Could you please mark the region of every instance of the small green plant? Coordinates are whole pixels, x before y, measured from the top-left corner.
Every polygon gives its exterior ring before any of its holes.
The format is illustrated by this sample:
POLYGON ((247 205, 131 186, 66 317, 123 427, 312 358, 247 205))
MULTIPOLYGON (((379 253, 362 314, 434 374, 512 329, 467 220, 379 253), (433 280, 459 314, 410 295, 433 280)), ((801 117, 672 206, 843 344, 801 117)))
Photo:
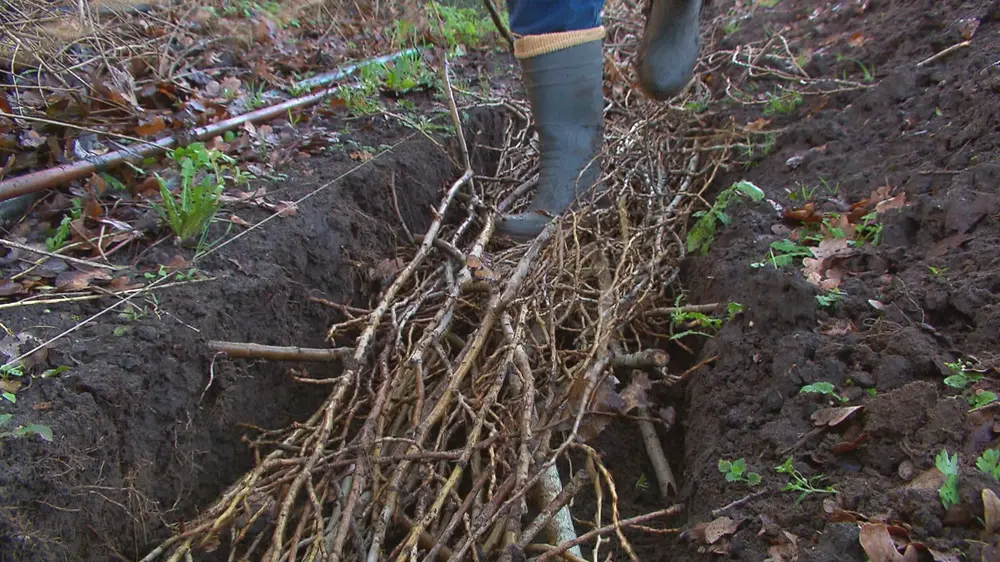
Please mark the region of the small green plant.
POLYGON ((997 401, 998 397, 997 394, 991 391, 979 390, 968 396, 967 399, 972 409, 979 409, 984 407, 997 401))
POLYGON ((976 466, 979 471, 991 477, 996 481, 1000 481, 1000 451, 993 449, 986 449, 977 459, 976 466))
POLYGON ((960 499, 958 487, 959 461, 957 453, 949 457, 947 449, 943 449, 935 456, 935 467, 946 477, 938 491, 943 506, 946 510, 959 503, 960 499))
MULTIPOLYGON (((53 432, 49 426, 38 424, 29 424, 19 427, 11 431, 0 431, 0 439, 13 438, 24 438, 32 435, 36 435, 46 441, 52 442, 53 438, 53 432)), ((11 420, 13 414, 0 414, 0 428, 5 427, 11 420)))
POLYGON ((803 386, 800 390, 800 393, 815 393, 829 396, 842 403, 850 402, 848 398, 837 393, 834 384, 827 382, 818 382, 803 386))
POLYGON ((251 85, 248 89, 248 93, 245 104, 248 110, 254 110, 263 107, 266 103, 264 99, 265 85, 263 83, 256 86, 251 85))
POLYGON ((870 397, 874 398, 876 397, 878 393, 876 388, 865 388, 864 390, 870 397))
POLYGON ((857 240, 862 241, 866 241, 877 245, 881 240, 883 225, 877 221, 877 214, 873 212, 863 216, 860 223, 856 226, 857 240))
MULTIPOLYGON (((0 380, 7 382, 14 378, 22 378, 24 374, 22 367, 16 364, 5 364, 0 366, 0 380)), ((0 395, 4 399, 11 403, 16 403, 17 399, 14 393, 5 390, 0 391, 0 395)))
POLYGON ((760 268, 770 264, 777 269, 800 262, 802 258, 814 256, 813 252, 807 247, 803 245, 787 239, 771 241, 767 255, 763 261, 752 263, 750 267, 760 268))
POLYGON ((419 53, 411 53, 403 56, 391 63, 385 65, 384 78, 384 87, 388 90, 402 95, 418 87, 429 87, 435 85, 436 75, 426 67, 419 53))
POLYGON ((755 201, 761 201, 765 195, 761 189, 750 182, 744 180, 736 182, 720 193, 709 210, 696 212, 693 216, 698 219, 687 235, 687 243, 688 253, 706 254, 714 240, 718 223, 724 226, 729 224, 731 219, 725 211, 735 195, 743 195, 755 201))
POLYGON ((799 183, 799 188, 795 190, 789 191, 788 196, 789 200, 795 201, 797 200, 808 201, 814 198, 819 186, 809 186, 803 183, 799 183))
POLYGON ((843 302, 845 294, 840 289, 835 287, 823 294, 819 294, 815 296, 818 305, 823 308, 833 308, 838 303, 843 302))
POLYGON ((699 100, 695 101, 689 101, 684 103, 683 107, 684 111, 699 114, 705 112, 708 108, 708 102, 704 100, 699 100))
POLYGON ((647 478, 645 474, 641 473, 635 485, 635 488, 643 492, 648 491, 650 486, 647 478))
POLYGON ((59 225, 54 231, 52 235, 45 240, 46 247, 50 252, 54 252, 65 246, 71 235, 71 221, 78 219, 82 216, 82 204, 80 198, 75 198, 71 200, 71 208, 66 216, 63 217, 59 225))
POLYGON ((963 389, 983 378, 983 374, 971 370, 971 365, 962 359, 953 362, 944 364, 950 370, 952 374, 944 379, 944 384, 954 388, 963 389))
POLYGON ((768 100, 764 108, 763 112, 765 116, 771 116, 777 114, 789 114, 794 112, 803 101, 802 95, 798 92, 789 90, 778 94, 774 93, 768 94, 768 100))
POLYGON ((947 271, 948 267, 942 267, 940 268, 932 266, 928 266, 930 274, 934 277, 939 277, 943 275, 947 271))
MULTIPOLYGON (((169 156, 180 167, 180 186, 176 194, 169 190, 166 182, 158 174, 162 203, 152 205, 158 214, 165 220, 182 244, 190 244, 203 236, 220 206, 219 198, 225 186, 225 175, 237 161, 215 149, 207 149, 203 143, 195 143, 169 152, 169 156)), ((238 180, 241 176, 238 171, 233 173, 238 180)))
POLYGON ((792 457, 788 457, 783 464, 775 467, 777 473, 789 475, 789 482, 782 487, 780 491, 794 491, 799 493, 795 501, 796 505, 800 504, 808 495, 813 493, 832 494, 840 493, 832 486, 818 487, 819 481, 823 479, 823 475, 820 474, 807 478, 794 468, 792 461, 792 457))
POLYGON ((745 460, 742 457, 733 461, 721 458, 718 462, 718 470, 725 475, 726 482, 744 482, 752 486, 760 485, 761 477, 758 473, 747 471, 745 460))
POLYGON ((443 38, 446 47, 450 50, 454 50, 462 46, 475 48, 484 45, 487 39, 496 29, 488 16, 482 16, 474 9, 449 6, 433 1, 426 4, 426 8, 430 19, 436 23, 434 31, 443 38))
POLYGON ((741 304, 736 302, 731 302, 727 304, 727 320, 731 322, 735 317, 737 315, 742 313, 745 307, 741 304))

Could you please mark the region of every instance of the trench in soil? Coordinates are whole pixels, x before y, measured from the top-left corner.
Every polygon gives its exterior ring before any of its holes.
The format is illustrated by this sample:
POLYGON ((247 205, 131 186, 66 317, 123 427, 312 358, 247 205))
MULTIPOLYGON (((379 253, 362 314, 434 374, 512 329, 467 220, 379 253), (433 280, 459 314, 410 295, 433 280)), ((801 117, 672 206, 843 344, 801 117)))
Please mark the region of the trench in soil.
MULTIPOLYGON (((854 54, 881 69, 878 82, 867 90, 811 99, 793 114, 773 117, 773 126, 787 127, 767 155, 716 180, 717 189, 748 178, 786 208, 802 204, 788 195, 801 184, 818 185, 819 178, 841 185, 838 194, 822 195, 816 203, 834 210, 858 200, 885 182, 907 193, 909 206, 884 216, 883 242, 849 261, 844 303, 830 311, 816 307, 816 290, 797 271, 748 268, 765 253, 779 221, 767 203, 739 205, 707 256, 689 258, 680 277, 691 303, 738 301, 745 312, 691 354, 671 347, 673 373, 716 354, 720 360, 694 373, 688 383, 657 393, 656 401, 677 408, 678 422, 662 438, 687 510, 671 524, 682 526, 712 519, 711 512, 751 492, 723 480, 716 467, 719 458, 743 458, 775 490, 783 483, 772 469, 812 426, 810 415, 828 404, 822 397, 799 394, 801 385, 828 380, 865 411, 852 427, 870 435, 866 446, 839 456, 829 452, 846 437, 832 431, 789 452, 804 473, 827 475, 842 508, 906 524, 913 538, 990 559, 993 537, 982 537, 974 519, 982 515, 981 489, 1000 490, 971 467, 976 455, 997 444, 993 412, 969 417, 964 395, 941 384, 947 362, 973 355, 995 370, 1000 335, 1000 266, 995 249, 999 238, 1000 122, 992 108, 1000 79, 997 2, 871 2, 877 9, 862 17, 835 15, 797 31, 814 4, 785 0, 761 23, 754 19, 727 40, 731 46, 764 35, 764 28, 786 24, 792 47, 806 48, 834 34, 859 30, 871 40, 854 54), (906 487, 913 475, 933 468, 933 456, 944 447, 962 453, 962 509, 943 510, 935 489, 906 487), (944 64, 918 68, 915 63, 957 41, 951 22, 972 15, 982 20, 975 43, 944 64), (837 335, 823 332, 835 321, 851 321, 857 330, 837 335), (785 162, 800 155, 802 164, 792 169, 785 162)), ((382 120, 360 119, 326 157, 304 160, 267 188, 282 199, 294 200, 356 167, 347 140, 373 147, 409 139, 305 201, 295 216, 273 221, 198 264, 208 281, 159 291, 137 320, 108 315, 80 330, 50 351, 49 364, 73 366, 64 376, 36 382, 19 395, 18 409, 26 419, 52 426, 57 442, 0 441, 0 559, 80 561, 139 558, 168 534, 165 524, 192 517, 253 465, 239 424, 274 429, 308 417, 323 400, 324 390, 290 382, 288 368, 309 368, 315 376, 334 375, 339 367, 215 359, 204 344, 212 339, 323 347, 326 327, 345 316, 309 297, 368 307, 380 287, 369 271, 403 242, 388 187, 396 184, 402 216, 414 233, 427 228, 431 206, 460 171, 440 147, 382 120)), ((829 522, 819 496, 796 505, 788 494, 772 493, 726 513, 744 524, 720 544, 733 559, 762 561, 782 528, 800 538, 799 560, 863 560, 856 524, 829 522)), ((615 480, 622 519, 663 507, 634 421, 619 419, 594 440, 615 480)), ((102 309, 95 303, 5 310, 3 324, 45 339, 102 309)), ((703 561, 716 558, 700 542, 628 531, 641 560, 703 561)), ((498 146, 504 123, 500 114, 476 114, 465 124, 471 145, 498 146)), ((150 270, 185 251, 161 245, 131 256, 150 270)), ((814 75, 838 75, 854 66, 821 56, 805 69, 814 75)), ((492 157, 489 148, 477 148, 474 168, 488 174, 492 157)), ((593 496, 586 489, 576 500, 582 514, 593 512, 593 496)), ((736 117, 749 123, 761 115, 735 108, 736 117)), ((239 208, 239 215, 253 223, 264 214, 239 208)), ((1000 391, 988 375, 978 387, 1000 391)), ((346 123, 334 119, 327 130, 340 131, 346 123)))

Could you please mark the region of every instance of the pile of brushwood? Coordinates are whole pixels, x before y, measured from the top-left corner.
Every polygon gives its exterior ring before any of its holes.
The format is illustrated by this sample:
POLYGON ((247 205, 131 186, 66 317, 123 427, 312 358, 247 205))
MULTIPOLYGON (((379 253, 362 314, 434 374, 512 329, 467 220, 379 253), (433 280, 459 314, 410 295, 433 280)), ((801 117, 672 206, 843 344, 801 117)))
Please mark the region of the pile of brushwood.
MULTIPOLYGON (((726 166, 747 151, 761 131, 759 123, 741 125, 703 108, 716 98, 735 97, 740 77, 770 73, 780 79, 792 68, 768 63, 789 58, 779 41, 737 51, 717 50, 708 29, 698 72, 684 93, 667 105, 643 99, 630 87, 631 61, 643 26, 640 13, 621 0, 607 5, 606 126, 602 163, 604 187, 529 243, 510 247, 493 240, 498 214, 523 207, 538 174, 538 147, 530 132, 530 112, 523 102, 505 100, 509 120, 497 170, 472 170, 464 138, 458 138, 467 170, 446 189, 431 227, 400 253, 399 268, 372 311, 329 327, 330 352, 344 359, 344 373, 332 379, 309 381, 329 387, 326 403, 305 423, 252 437, 259 462, 196 520, 188 522, 144 560, 178 560, 204 550, 231 549, 231 560, 460 560, 486 556, 578 559, 604 535, 632 554, 624 530, 663 531, 663 520, 682 509, 678 504, 627 520, 618 517, 616 484, 589 442, 616 414, 637 418, 661 488, 672 484, 672 476, 654 435, 658 417, 646 398, 652 385, 671 383, 664 346, 672 331, 679 264, 688 248, 692 225, 713 225, 691 217, 706 208, 702 195, 726 166), (570 501, 587 485, 598 498, 596 513, 571 512, 570 501), (571 454, 586 461, 564 471, 571 454), (458 209, 465 220, 444 221, 458 209)), ((453 120, 461 119, 452 97, 453 120)))

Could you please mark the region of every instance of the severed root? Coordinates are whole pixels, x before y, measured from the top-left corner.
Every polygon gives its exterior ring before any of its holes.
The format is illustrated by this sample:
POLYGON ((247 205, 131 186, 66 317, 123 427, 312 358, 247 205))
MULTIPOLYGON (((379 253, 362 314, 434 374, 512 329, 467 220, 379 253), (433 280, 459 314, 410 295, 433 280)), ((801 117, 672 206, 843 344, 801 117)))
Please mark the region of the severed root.
POLYGON ((251 343, 219 341, 210 341, 207 346, 216 351, 224 353, 232 357, 245 358, 260 358, 272 360, 291 360, 317 362, 331 362, 339 360, 350 355, 355 350, 346 347, 325 349, 319 348, 306 348, 294 346, 275 346, 251 343))
POLYGON ((671 488, 676 492, 677 486, 674 476, 663 451, 654 425, 649 419, 649 411, 647 407, 641 405, 638 409, 639 417, 638 424, 648 456, 653 467, 662 498, 666 500, 670 496, 671 488))
POLYGON ((612 364, 617 367, 623 367, 632 369, 655 368, 661 368, 667 365, 670 357, 666 352, 658 349, 648 349, 634 353, 621 355, 616 354, 613 359, 612 364))

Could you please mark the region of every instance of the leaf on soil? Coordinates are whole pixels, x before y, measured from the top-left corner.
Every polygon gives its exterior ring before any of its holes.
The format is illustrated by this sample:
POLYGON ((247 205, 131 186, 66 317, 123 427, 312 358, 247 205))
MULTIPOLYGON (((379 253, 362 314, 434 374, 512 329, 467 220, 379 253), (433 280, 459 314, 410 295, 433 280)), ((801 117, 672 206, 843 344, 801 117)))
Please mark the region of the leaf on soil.
POLYGON ((8 280, 0 280, 0 297, 5 297, 23 294, 27 292, 24 286, 18 283, 8 280))
POLYGON ((50 442, 53 440, 53 434, 51 428, 47 426, 38 424, 26 424, 25 426, 19 429, 18 433, 30 435, 33 434, 37 435, 44 440, 50 442))
POLYGON ((764 130, 766 126, 770 124, 770 120, 761 117, 752 122, 746 124, 744 128, 746 131, 753 132, 759 132, 764 130))
POLYGON ((871 562, 907 562, 903 555, 899 553, 895 543, 889 533, 887 526, 882 523, 862 523, 860 526, 860 532, 859 541, 861 545, 871 562))
POLYGON ((816 426, 825 426, 834 427, 840 424, 857 411, 863 408, 863 406, 853 406, 851 407, 837 407, 825 408, 818 410, 812 414, 811 418, 816 426))
POLYGON ((852 256, 858 253, 858 249, 849 245, 847 238, 823 239, 818 246, 809 248, 815 258, 803 258, 803 273, 810 284, 829 290, 838 287, 842 272, 832 267, 836 260, 852 256))
POLYGON ((867 39, 863 34, 859 32, 855 32, 848 38, 847 42, 851 47, 858 48, 864 45, 867 39))
POLYGON ((890 210, 902 208, 906 206, 906 196, 905 192, 902 192, 897 195, 882 201, 876 204, 875 209, 876 214, 881 214, 890 210))
POLYGON ((973 38, 981 23, 980 19, 976 17, 966 17, 958 20, 956 26, 963 39, 967 41, 973 38))
POLYGON ((915 478, 903 486, 904 489, 923 491, 937 491, 945 481, 945 475, 936 468, 932 467, 916 476, 915 478))
POLYGON ((954 234, 943 239, 933 244, 926 252, 926 258, 936 258, 945 255, 949 250, 958 248, 972 237, 965 234, 954 234))
POLYGON ((152 136, 166 129, 166 123, 162 116, 158 115, 154 115, 151 119, 141 120, 135 130, 136 134, 139 136, 152 136))
POLYGON ((850 319, 833 318, 820 323, 819 332, 821 335, 834 336, 840 336, 852 333, 857 332, 857 328, 850 319))
POLYGON ((56 290, 70 292, 83 290, 90 286, 92 281, 97 280, 110 281, 111 277, 109 273, 103 270, 83 271, 77 271, 73 270, 64 272, 58 275, 55 281, 56 290))
POLYGON ((803 207, 795 209, 785 209, 783 212, 783 216, 786 220, 805 223, 814 223, 822 221, 822 217, 816 214, 815 209, 815 204, 811 202, 804 204, 803 207))
POLYGON ((250 227, 251 223, 234 214, 230 215, 230 221, 235 224, 246 227, 250 227))
POLYGON ((735 521, 732 519, 724 516, 716 519, 708 523, 704 529, 704 540, 709 544, 714 544, 722 537, 734 534, 742 521, 735 521))
POLYGON ((988 488, 984 488, 981 493, 983 504, 984 502, 984 522, 985 532, 990 535, 996 534, 1000 529, 1000 500, 994 492, 988 488))
POLYGON ((830 452, 836 455, 845 454, 856 450, 865 444, 871 441, 870 433, 862 432, 851 440, 846 440, 831 446, 830 452))
POLYGON ((273 210, 278 214, 278 216, 283 218, 297 215, 297 207, 295 203, 290 201, 280 201, 273 206, 273 210))
POLYGON ((30 129, 19 134, 18 138, 21 148, 28 149, 36 149, 47 143, 47 138, 30 129))
POLYGON ((374 155, 370 152, 364 151, 355 151, 350 153, 351 158, 357 161, 366 162, 372 159, 374 155))
POLYGON ((642 372, 638 372, 633 375, 629 384, 621 393, 621 397, 623 404, 621 413, 627 413, 638 407, 646 407, 650 404, 646 393, 651 387, 651 383, 647 375, 642 372))
POLYGON ((23 383, 19 380, 10 378, 6 379, 0 379, 0 391, 12 394, 16 394, 22 386, 23 383))
POLYGON ((783 530, 776 544, 769 547, 768 552, 768 557, 764 562, 792 562, 798 559, 798 538, 792 533, 783 530))

